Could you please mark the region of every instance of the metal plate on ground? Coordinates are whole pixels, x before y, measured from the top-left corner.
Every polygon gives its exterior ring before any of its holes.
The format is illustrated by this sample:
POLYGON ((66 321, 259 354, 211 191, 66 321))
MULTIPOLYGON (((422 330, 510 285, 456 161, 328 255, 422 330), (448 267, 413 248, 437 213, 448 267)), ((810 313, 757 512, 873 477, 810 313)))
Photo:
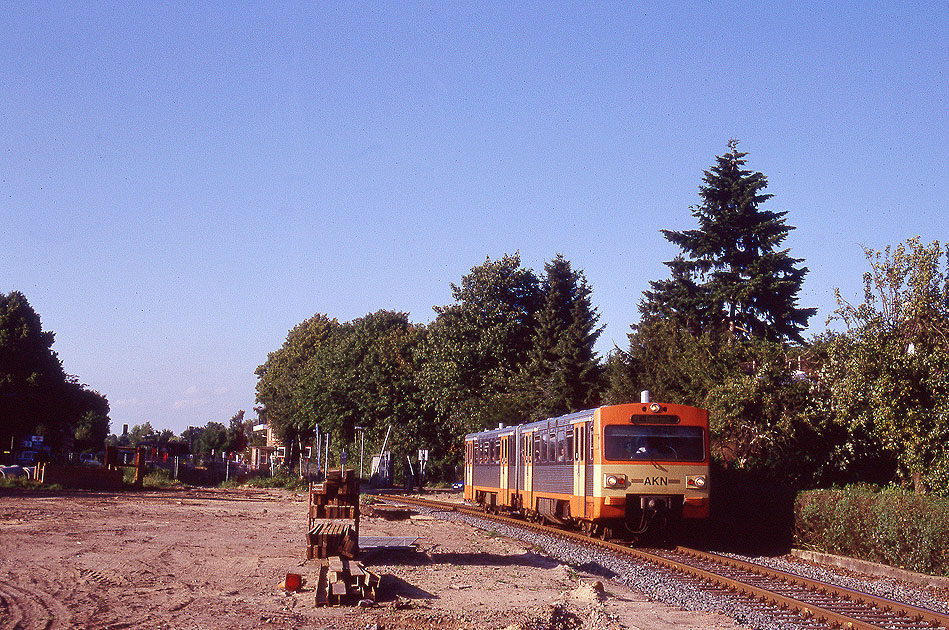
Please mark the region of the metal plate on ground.
POLYGON ((419 537, 369 536, 360 536, 359 543, 359 548, 364 551, 371 549, 412 549, 417 541, 419 537))

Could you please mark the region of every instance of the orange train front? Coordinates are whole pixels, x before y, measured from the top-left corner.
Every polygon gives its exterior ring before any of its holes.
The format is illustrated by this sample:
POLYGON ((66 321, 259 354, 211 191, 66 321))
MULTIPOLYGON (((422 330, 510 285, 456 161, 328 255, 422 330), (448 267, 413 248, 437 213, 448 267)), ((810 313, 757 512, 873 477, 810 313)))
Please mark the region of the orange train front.
POLYGON ((592 535, 637 539, 649 534, 667 536, 679 522, 701 522, 709 517, 709 440, 707 411, 696 407, 650 402, 644 391, 644 402, 596 408, 550 419, 466 435, 464 499, 491 511, 508 511, 522 514, 527 518, 577 527, 592 535))

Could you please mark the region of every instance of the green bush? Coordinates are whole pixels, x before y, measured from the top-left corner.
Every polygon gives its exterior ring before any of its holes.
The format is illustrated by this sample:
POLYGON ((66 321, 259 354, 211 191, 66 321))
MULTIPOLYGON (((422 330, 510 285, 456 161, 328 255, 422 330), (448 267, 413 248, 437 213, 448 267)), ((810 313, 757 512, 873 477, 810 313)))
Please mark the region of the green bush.
POLYGON ((796 499, 794 538, 797 545, 806 548, 878 562, 919 572, 949 576, 949 499, 914 495, 897 488, 879 489, 867 486, 854 486, 843 489, 816 490, 801 492, 796 499))
POLYGON ((162 468, 155 468, 147 473, 143 479, 143 487, 155 489, 158 488, 168 488, 182 485, 179 481, 175 479, 171 472, 162 468))
POLYGON ((58 484, 54 484, 44 485, 40 482, 25 476, 19 477, 0 477, 0 488, 14 488, 36 490, 59 490, 63 487, 58 484))
POLYGON ((278 474, 271 477, 255 477, 248 480, 245 485, 253 487, 266 488, 282 488, 293 491, 302 491, 308 489, 308 482, 296 475, 278 474))
MULTIPOLYGON (((155 467, 147 470, 142 482, 142 488, 149 489, 166 489, 182 485, 180 481, 176 480, 171 472, 162 468, 155 467)), ((123 469, 123 484, 127 487, 134 487, 136 472, 134 468, 127 467, 123 469)))

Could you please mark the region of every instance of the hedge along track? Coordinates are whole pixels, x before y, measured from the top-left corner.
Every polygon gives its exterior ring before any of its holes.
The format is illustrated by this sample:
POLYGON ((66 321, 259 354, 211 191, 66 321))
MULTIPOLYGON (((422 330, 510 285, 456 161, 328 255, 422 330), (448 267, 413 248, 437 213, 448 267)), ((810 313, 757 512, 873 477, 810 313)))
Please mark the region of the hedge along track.
POLYGON ((804 628, 839 628, 857 630, 907 630, 949 628, 948 615, 814 580, 719 555, 681 547, 672 550, 656 549, 646 550, 592 538, 579 532, 564 530, 501 515, 485 513, 481 509, 457 504, 400 496, 380 495, 381 500, 456 512, 568 540, 586 546, 596 546, 627 558, 631 557, 660 566, 701 588, 743 596, 755 609, 804 628))

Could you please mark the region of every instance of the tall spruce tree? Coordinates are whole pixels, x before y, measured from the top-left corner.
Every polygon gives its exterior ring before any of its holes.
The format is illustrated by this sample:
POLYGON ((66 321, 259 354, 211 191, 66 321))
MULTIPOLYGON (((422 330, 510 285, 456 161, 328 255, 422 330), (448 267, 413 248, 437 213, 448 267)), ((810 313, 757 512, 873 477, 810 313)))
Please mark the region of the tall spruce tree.
POLYGON ((662 230, 665 238, 682 249, 682 254, 667 264, 673 273, 671 279, 651 283, 652 291, 646 291, 641 308, 644 319, 654 316, 671 316, 696 333, 722 329, 740 337, 752 337, 778 341, 802 341, 802 332, 817 309, 798 307, 796 300, 808 268, 798 265, 803 261, 791 257, 786 249, 778 249, 793 227, 785 223, 786 212, 773 212, 760 207, 773 196, 763 192, 768 180, 763 174, 745 169, 746 153, 737 151, 738 140, 730 140, 727 154, 717 157, 716 164, 704 173, 704 183, 700 188, 701 204, 691 208, 699 229, 682 231, 662 230))
POLYGON ((542 306, 537 316, 537 324, 524 375, 525 395, 532 400, 532 415, 543 418, 581 410, 598 404, 602 383, 602 370, 593 347, 602 330, 597 324, 599 316, 590 299, 592 290, 581 271, 574 271, 569 261, 559 254, 545 265, 545 274, 541 281, 542 306))

